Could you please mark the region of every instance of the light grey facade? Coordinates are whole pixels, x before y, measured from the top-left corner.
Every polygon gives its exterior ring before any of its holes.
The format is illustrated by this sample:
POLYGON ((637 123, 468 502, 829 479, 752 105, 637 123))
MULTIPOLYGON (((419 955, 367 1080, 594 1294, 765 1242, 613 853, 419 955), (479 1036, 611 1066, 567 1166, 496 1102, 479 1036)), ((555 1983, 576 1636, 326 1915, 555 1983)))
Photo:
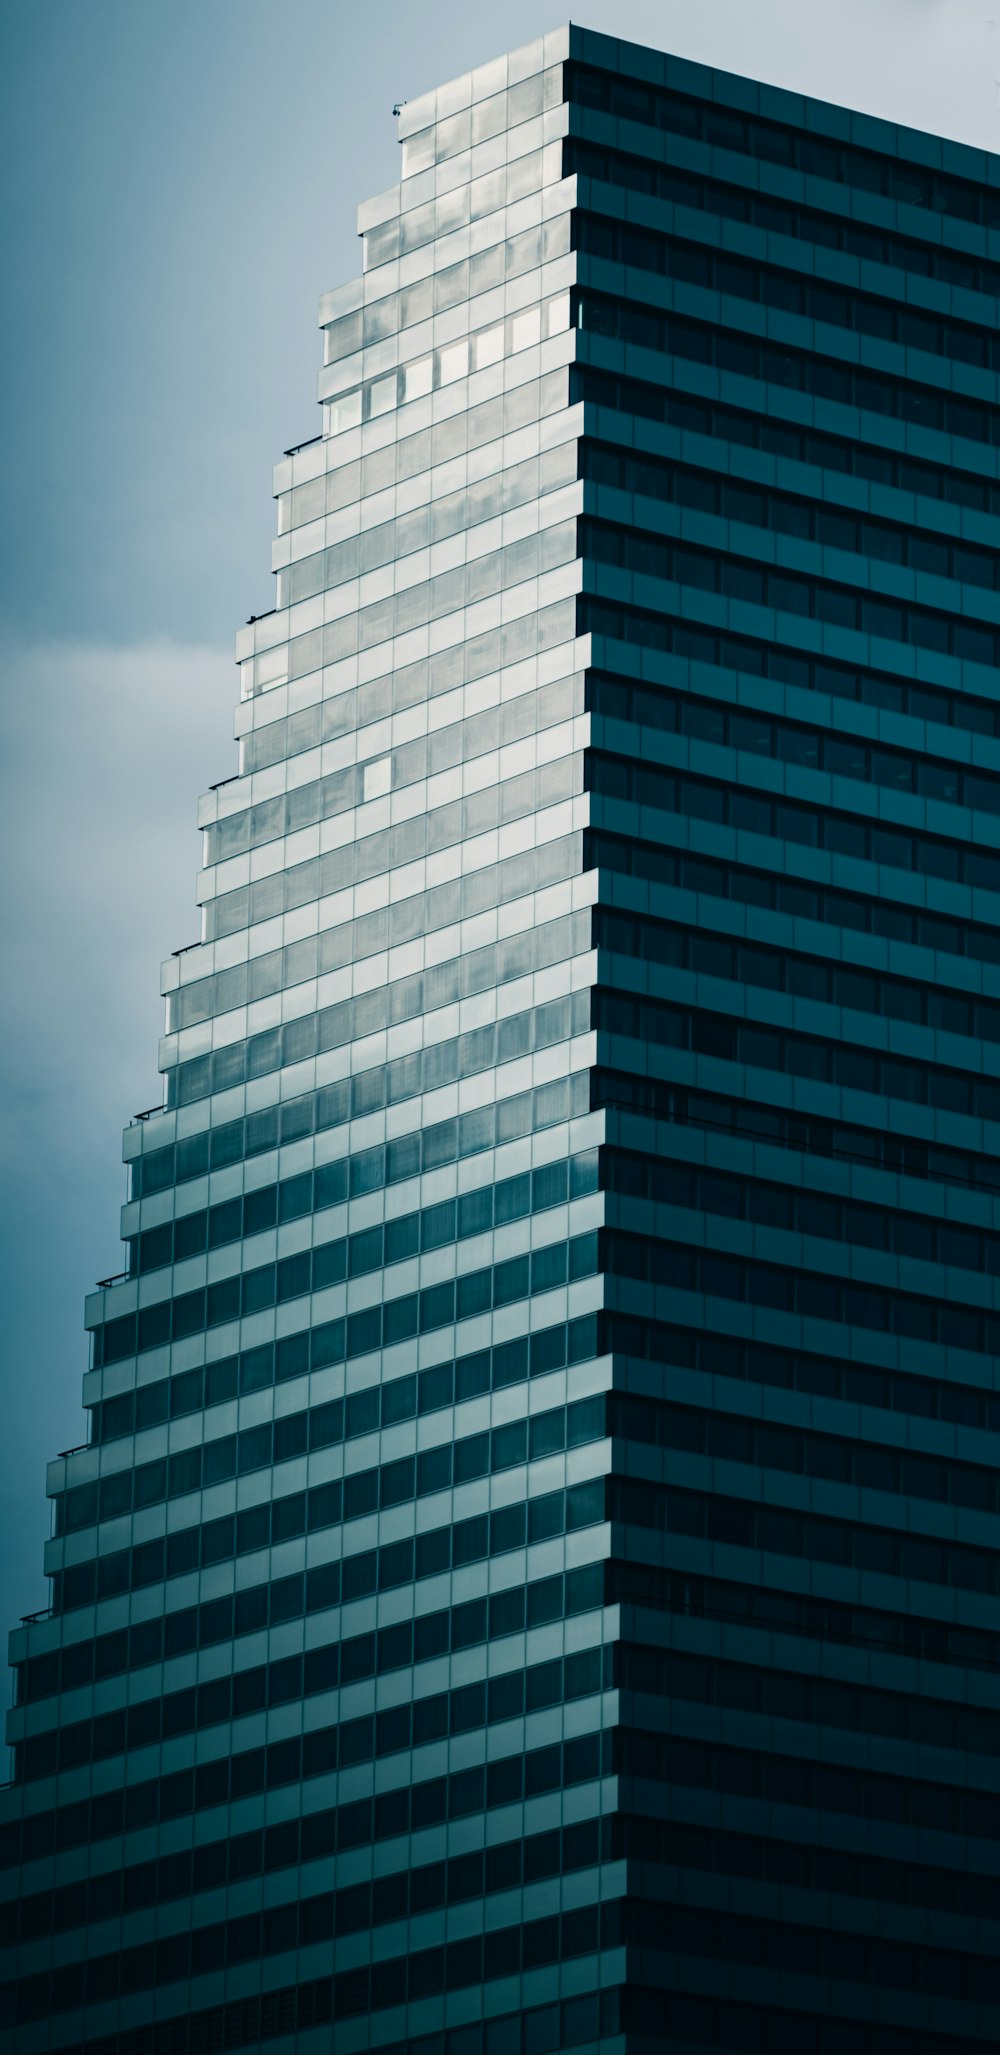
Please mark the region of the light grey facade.
MULTIPOLYGON (((203 795, 202 940, 163 964, 165 1106, 126 1128, 128 1272, 87 1301, 95 1351, 84 1383, 95 1439, 51 1466, 53 1611, 12 1636, 22 1698, 10 1721, 19 1777, 5 1810, 25 1817, 21 1895, 83 1888, 79 1921, 21 1915, 19 2049, 76 2045, 182 2013, 214 2044, 220 2006, 255 1994, 250 2036, 335 2015, 338 2048, 368 2046, 368 2003, 381 2007, 378 2039, 401 2040, 469 2013, 469 1987, 442 1996, 436 1955, 469 1932, 468 1907, 448 1909, 439 1864, 496 1842, 513 1886, 514 1841, 562 1819, 561 1766, 523 1802, 522 1755, 590 1737, 567 1822, 596 1825, 601 1809, 603 1473, 607 1361, 596 1358, 599 1113, 590 1110, 593 877, 583 871, 584 650, 576 635, 579 408, 569 407, 571 183, 562 177, 564 31, 402 109, 402 183, 359 209, 364 273, 321 301, 323 433, 277 465, 276 610, 239 631, 239 774, 203 795), (371 1940, 334 1906, 382 1889, 371 1940), (577 1664, 572 1711, 563 1710, 564 1663, 577 1664), (407 1873, 427 1876, 407 1906, 407 1873)), ((499 1922, 550 1912, 552 1882, 519 1883, 499 1922)), ((520 1985, 506 1930, 496 1958, 500 2009, 520 1985)), ((576 1888, 596 1906, 597 1866, 576 1888)))

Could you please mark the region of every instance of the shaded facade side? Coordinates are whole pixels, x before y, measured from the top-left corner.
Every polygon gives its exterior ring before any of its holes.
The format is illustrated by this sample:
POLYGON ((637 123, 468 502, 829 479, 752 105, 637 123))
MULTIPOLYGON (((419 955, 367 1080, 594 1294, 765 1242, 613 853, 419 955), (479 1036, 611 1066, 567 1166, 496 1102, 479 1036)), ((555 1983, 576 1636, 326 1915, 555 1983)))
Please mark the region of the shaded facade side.
POLYGON ((610 1598, 618 1602, 615 1855, 627 1860, 625 2025, 630 2045, 892 2052, 984 2046, 998 2034, 991 1970, 998 1936, 997 1681, 1000 1036, 997 374, 997 165, 829 108, 786 124, 780 95, 632 56, 606 60, 589 44, 571 70, 566 170, 577 178, 578 349, 570 393, 584 403, 581 626, 591 635, 588 863, 598 867, 595 1102, 605 1109, 604 1343, 613 1353, 610 1598))

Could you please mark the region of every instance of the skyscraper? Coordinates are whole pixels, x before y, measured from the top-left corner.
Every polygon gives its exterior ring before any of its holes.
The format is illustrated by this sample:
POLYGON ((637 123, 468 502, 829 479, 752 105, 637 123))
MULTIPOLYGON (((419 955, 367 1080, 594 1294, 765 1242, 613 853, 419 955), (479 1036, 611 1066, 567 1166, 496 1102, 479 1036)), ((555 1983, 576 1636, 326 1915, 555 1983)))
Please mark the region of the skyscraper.
POLYGON ((19 2054, 182 2055, 261 2044, 450 2055, 711 2048, 805 2055, 951 2055, 1000 2042, 1000 750, 1000 159, 571 28, 403 107, 401 184, 360 209, 365 273, 323 300, 322 434, 277 466, 276 610, 240 631, 239 773, 203 798, 202 940, 166 962, 165 1104, 125 1130, 127 1271, 88 1301, 90 1443, 50 1466, 52 1610, 15 1630, 14 1780, 0 1802, 1 2005, 19 2054))

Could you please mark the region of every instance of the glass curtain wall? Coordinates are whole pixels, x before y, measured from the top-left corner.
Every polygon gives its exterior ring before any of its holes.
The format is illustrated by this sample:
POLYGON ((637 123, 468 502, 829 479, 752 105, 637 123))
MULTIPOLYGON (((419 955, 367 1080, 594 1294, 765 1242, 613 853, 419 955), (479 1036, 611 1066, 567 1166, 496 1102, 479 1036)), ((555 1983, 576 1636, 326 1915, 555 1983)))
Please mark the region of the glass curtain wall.
POLYGON ((1000 1386, 1000 159, 572 28, 403 106, 401 183, 360 208, 363 273, 322 300, 321 433, 276 467, 275 610, 239 631, 238 773, 202 797, 201 941, 164 964, 163 1105, 125 1130, 124 1270, 89 1299, 88 1443, 49 1466, 51 1608, 13 1633, 12 1783, 0 1796, 0 2008, 18 2055, 184 2055, 267 2043, 423 2055, 649 2055, 665 2046, 798 2055, 951 2055, 1000 2042, 1000 1386))

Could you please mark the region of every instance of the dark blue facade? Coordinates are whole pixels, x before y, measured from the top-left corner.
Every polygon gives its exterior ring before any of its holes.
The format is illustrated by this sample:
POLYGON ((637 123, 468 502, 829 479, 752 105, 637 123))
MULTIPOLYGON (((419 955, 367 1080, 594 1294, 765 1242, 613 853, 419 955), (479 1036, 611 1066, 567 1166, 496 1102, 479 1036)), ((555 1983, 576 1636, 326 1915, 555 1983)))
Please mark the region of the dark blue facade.
POLYGON ((1000 1448, 1000 768, 998 670, 1000 165, 971 151, 649 53, 580 36, 568 84, 581 328, 574 390, 585 401, 582 623, 593 633, 590 861, 599 867, 596 1099, 607 1108, 607 1346, 615 1352, 610 1598, 619 1601, 616 1852, 627 1858, 626 2045, 886 2055, 988 2046, 997 2042, 1000 1448))

